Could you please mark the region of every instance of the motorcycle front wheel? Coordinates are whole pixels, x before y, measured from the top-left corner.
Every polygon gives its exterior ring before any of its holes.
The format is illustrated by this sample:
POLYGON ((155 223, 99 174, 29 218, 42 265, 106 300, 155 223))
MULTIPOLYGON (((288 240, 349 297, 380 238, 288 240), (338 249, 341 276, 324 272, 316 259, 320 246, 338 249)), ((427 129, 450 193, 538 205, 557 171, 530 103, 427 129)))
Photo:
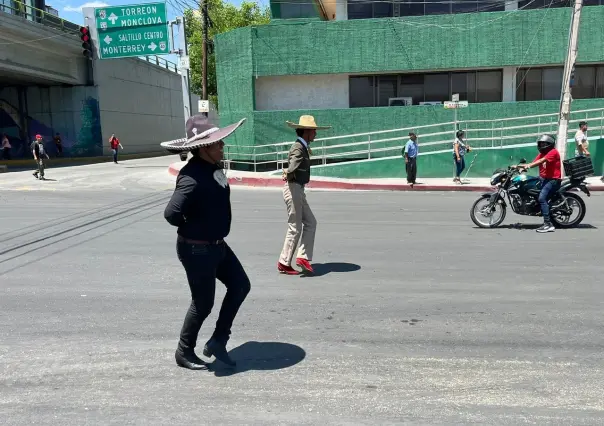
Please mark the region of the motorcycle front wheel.
POLYGON ((499 226, 504 221, 506 214, 506 207, 504 203, 499 200, 492 205, 490 205, 490 194, 484 194, 474 202, 470 211, 470 216, 475 225, 481 228, 494 228, 499 226))
MULTIPOLYGON (((561 209, 556 209, 552 208, 550 211, 550 217, 554 226, 558 228, 570 228, 578 226, 584 218, 586 213, 586 206, 581 196, 575 193, 569 192, 564 194, 567 200, 569 211, 566 211, 566 206, 562 206, 561 209)), ((559 203, 560 201, 555 202, 559 203)))

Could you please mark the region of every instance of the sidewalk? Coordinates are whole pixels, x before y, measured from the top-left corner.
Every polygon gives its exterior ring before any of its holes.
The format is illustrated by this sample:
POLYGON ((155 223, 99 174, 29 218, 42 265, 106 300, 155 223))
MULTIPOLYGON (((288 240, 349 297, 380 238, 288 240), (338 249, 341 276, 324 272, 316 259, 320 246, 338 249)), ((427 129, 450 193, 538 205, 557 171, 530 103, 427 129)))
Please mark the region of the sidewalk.
MULTIPOLYGON (((476 178, 468 179, 468 183, 461 185, 453 183, 452 179, 442 178, 434 178, 420 179, 412 189, 405 179, 345 179, 316 176, 312 177, 311 181, 306 187, 310 189, 341 190, 373 190, 396 191, 450 191, 485 192, 493 189, 489 182, 489 178, 476 178)), ((273 187, 282 187, 284 182, 279 175, 269 173, 259 173, 228 170, 227 175, 230 186, 273 187)), ((598 177, 591 177, 587 179, 589 191, 604 191, 604 185, 598 177)), ((172 176, 177 176, 180 170, 186 163, 185 161, 170 164, 168 171, 172 176)))
MULTIPOLYGON (((45 160, 45 164, 49 167, 56 166, 85 165, 113 161, 112 155, 99 155, 101 156, 87 157, 55 157, 45 160)), ((0 172, 4 169, 9 172, 13 169, 35 168, 35 167, 33 158, 24 159, 7 160, 0 160, 0 172)), ((133 154, 119 154, 118 161, 125 160, 149 158, 156 157, 174 155, 163 151, 133 154)))

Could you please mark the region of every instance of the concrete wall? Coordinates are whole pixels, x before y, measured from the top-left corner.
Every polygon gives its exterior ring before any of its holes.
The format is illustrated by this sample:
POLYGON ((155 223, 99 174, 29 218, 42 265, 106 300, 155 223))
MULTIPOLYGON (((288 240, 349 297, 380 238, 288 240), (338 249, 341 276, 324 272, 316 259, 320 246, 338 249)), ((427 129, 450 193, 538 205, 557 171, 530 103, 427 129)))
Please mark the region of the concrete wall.
POLYGON ((503 67, 502 98, 502 102, 511 102, 516 101, 517 75, 517 67, 503 67))
MULTIPOLYGON (((37 133, 41 134, 49 144, 48 149, 51 156, 55 154, 54 146, 51 142, 55 133, 59 132, 62 137, 65 156, 85 156, 108 155, 110 151, 108 139, 114 132, 124 147, 123 153, 166 152, 159 146, 161 142, 183 137, 185 124, 180 75, 148 62, 136 59, 118 59, 95 62, 95 86, 39 86, 7 87, 0 89, 0 132, 7 132, 13 145, 12 156, 17 158, 29 155, 27 148, 37 133)), ((192 112, 198 112, 198 96, 192 95, 192 112)), ((218 122, 216 110, 212 110, 209 116, 218 122)))
POLYGON ((37 134, 42 134, 49 154, 52 158, 56 153, 52 138, 57 132, 61 134, 65 156, 93 156, 102 154, 102 147, 100 135, 99 106, 95 87, 89 86, 63 87, 55 86, 48 87, 26 86, 22 87, 7 87, 0 89, 0 131, 8 134, 12 147, 11 154, 13 158, 30 157, 29 146, 37 134))
POLYGON ((336 0, 336 20, 347 20, 348 18, 347 11, 347 7, 348 1, 346 0, 336 0))
MULTIPOLYGON (((117 136, 124 147, 123 153, 161 152, 160 142, 179 138, 184 135, 184 113, 182 97, 181 80, 179 75, 166 69, 142 60, 132 59, 99 60, 95 62, 94 75, 98 93, 104 155, 110 152, 108 140, 113 132, 117 136)), ((193 110, 197 110, 197 105, 193 104, 193 110)))
POLYGON ((255 80, 255 111, 306 109, 316 109, 349 108, 349 80, 347 74, 330 74, 332 75, 296 76, 280 76, 260 77, 255 80))

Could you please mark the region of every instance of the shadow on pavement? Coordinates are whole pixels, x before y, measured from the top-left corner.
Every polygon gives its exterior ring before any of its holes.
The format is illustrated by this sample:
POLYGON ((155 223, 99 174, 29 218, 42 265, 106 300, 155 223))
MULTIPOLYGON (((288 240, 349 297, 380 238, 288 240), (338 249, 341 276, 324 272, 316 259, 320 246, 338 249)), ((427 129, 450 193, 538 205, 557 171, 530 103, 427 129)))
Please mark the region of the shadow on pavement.
POLYGON ((229 351, 229 356, 238 364, 234 367, 230 367, 218 361, 207 364, 208 370, 214 372, 216 377, 224 377, 255 370, 258 371, 269 371, 282 369, 291 367, 302 361, 305 357, 306 353, 301 347, 292 344, 277 342, 263 342, 249 341, 229 351))
POLYGON ((309 274, 301 273, 299 277, 319 277, 334 272, 339 273, 352 272, 360 270, 361 266, 356 264, 343 262, 335 262, 331 263, 314 263, 312 264, 314 272, 313 274, 309 274))
MULTIPOLYGON (((501 225, 495 228, 483 228, 486 230, 507 229, 520 230, 535 230, 539 228, 542 224, 530 224, 514 223, 516 224, 501 225)), ((581 229, 599 229, 591 224, 580 224, 572 228, 564 229, 560 228, 556 228, 556 231, 567 231, 581 229)), ((484 229, 474 225, 473 229, 484 229)))

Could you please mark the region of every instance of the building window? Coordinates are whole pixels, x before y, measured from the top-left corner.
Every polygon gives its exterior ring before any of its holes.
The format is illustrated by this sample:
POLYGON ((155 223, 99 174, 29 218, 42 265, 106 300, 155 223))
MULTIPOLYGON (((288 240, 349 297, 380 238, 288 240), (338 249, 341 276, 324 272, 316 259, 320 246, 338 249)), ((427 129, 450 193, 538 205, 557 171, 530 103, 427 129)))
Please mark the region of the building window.
POLYGON ((399 97, 411 97, 413 105, 418 105, 419 103, 424 101, 424 74, 404 74, 400 76, 400 84, 397 93, 399 97))
MULTIPOLYGON (((561 95, 562 82, 563 74, 563 67, 551 67, 547 68, 540 68, 520 69, 517 73, 517 82, 516 101, 560 100, 561 95)), ((572 98, 577 99, 604 98, 604 65, 593 66, 577 66, 575 69, 575 75, 574 84, 572 88, 572 98)))
POLYGON ((503 75, 502 71, 482 71, 476 73, 476 96, 477 102, 502 102, 502 95, 503 75))
POLYGON ((394 74, 371 76, 350 76, 349 81, 349 89, 350 99, 349 104, 351 108, 359 107, 388 106, 390 98, 412 98, 412 105, 418 105, 425 102, 443 102, 451 99, 451 94, 458 93, 461 99, 472 103, 495 102, 501 102, 503 90, 503 74, 501 70, 491 70, 489 71, 451 72, 418 74, 394 74))
POLYGON ((374 76, 355 76, 349 78, 349 88, 350 106, 351 108, 362 107, 375 107, 375 96, 376 88, 374 76))
POLYGON ((543 84, 542 85, 542 100, 553 100, 560 99, 562 83, 563 72, 563 68, 546 68, 542 70, 541 76, 543 84))
POLYGON ((410 16, 433 15, 483 12, 504 11, 506 2, 502 1, 484 0, 446 0, 438 1, 416 0, 403 0, 399 2, 399 14, 394 16, 410 16))
POLYGON ((393 1, 383 1, 353 0, 348 0, 347 6, 348 14, 348 19, 361 19, 382 18, 395 16, 394 13, 393 1))
POLYGON ((279 10, 279 18, 284 19, 316 18, 320 16, 316 6, 314 2, 309 0, 288 0, 287 2, 277 3, 279 10))
POLYGON ((441 74, 428 74, 424 75, 424 102, 442 102, 450 99, 450 73, 443 73, 441 74))
POLYGON ((456 72, 451 74, 451 93, 455 93, 459 94, 461 100, 466 100, 471 103, 475 103, 476 85, 476 72, 456 72))
MULTIPOLYGON (((569 7, 575 3, 570 0, 519 0, 518 3, 518 9, 528 10, 535 9, 546 9, 550 7, 552 8, 569 7)), ((599 1, 601 0, 594 0, 599 1)), ((591 0, 589 1, 595 1, 591 0)))

